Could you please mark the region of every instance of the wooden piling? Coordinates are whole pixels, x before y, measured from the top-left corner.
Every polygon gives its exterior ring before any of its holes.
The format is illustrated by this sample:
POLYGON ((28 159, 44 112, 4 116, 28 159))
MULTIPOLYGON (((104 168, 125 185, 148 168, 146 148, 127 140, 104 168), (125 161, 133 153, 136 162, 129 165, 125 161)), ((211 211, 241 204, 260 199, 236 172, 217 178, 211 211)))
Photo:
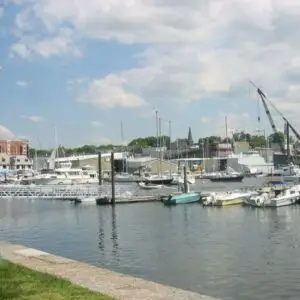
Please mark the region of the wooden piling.
POLYGON ((183 169, 184 177, 184 193, 187 193, 188 189, 187 182, 187 174, 186 167, 185 165, 183 169))
POLYGON ((114 160, 114 152, 111 152, 111 193, 112 191, 111 200, 111 204, 114 205, 115 205, 115 177, 114 160))
POLYGON ((99 152, 98 155, 98 175, 99 185, 102 185, 102 165, 101 152, 99 152))

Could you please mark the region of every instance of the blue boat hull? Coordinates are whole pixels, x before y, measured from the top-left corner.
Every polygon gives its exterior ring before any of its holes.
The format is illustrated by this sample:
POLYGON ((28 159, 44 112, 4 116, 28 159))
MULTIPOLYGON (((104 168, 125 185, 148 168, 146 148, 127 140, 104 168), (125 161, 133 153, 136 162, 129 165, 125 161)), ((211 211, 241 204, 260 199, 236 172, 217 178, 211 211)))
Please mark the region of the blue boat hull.
POLYGON ((168 199, 164 200, 164 204, 168 205, 183 204, 199 202, 200 200, 200 194, 198 193, 185 193, 187 194, 174 195, 169 197, 168 199))

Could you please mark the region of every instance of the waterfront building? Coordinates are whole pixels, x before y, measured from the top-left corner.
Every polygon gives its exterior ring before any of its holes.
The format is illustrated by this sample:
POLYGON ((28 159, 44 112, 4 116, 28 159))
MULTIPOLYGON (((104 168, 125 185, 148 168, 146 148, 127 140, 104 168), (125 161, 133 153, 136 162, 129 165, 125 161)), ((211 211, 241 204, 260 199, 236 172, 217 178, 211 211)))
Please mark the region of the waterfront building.
POLYGON ((0 140, 0 170, 32 170, 32 161, 28 158, 29 146, 29 141, 25 140, 0 140))

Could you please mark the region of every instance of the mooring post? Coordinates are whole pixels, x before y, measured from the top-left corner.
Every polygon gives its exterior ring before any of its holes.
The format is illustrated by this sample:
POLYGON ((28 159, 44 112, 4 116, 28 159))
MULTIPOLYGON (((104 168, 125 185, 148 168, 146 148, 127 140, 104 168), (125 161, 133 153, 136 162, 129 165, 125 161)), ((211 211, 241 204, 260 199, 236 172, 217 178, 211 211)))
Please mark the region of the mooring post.
POLYGON ((114 152, 111 152, 111 190, 112 188, 111 193, 112 191, 111 200, 111 204, 114 205, 115 203, 115 178, 114 161, 114 152))
POLYGON ((98 155, 98 175, 99 185, 102 185, 102 165, 101 152, 99 152, 98 155))
POLYGON ((187 174, 186 167, 185 165, 183 169, 184 177, 184 193, 187 193, 188 188, 187 185, 187 174))

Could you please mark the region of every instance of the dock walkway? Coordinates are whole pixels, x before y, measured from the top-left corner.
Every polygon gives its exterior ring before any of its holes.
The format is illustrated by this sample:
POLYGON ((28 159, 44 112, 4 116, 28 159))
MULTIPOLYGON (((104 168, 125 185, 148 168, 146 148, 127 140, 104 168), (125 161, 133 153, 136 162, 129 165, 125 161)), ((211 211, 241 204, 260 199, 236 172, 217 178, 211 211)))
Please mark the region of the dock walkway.
POLYGON ((52 255, 48 253, 34 249, 12 244, 4 243, 0 243, 0 256, 9 261, 41 272, 45 272, 63 278, 88 289, 108 295, 117 299, 136 300, 200 300, 218 300, 213 298, 196 293, 175 288, 114 272, 109 270, 96 267, 80 262, 62 257, 52 255))
MULTIPOLYGON (((109 187, 104 187, 97 185, 39 185, 35 186, 25 185, 2 185, 0 189, 0 199, 27 199, 32 200, 37 199, 62 200, 66 200, 80 202, 84 199, 89 198, 94 198, 95 202, 100 198, 108 200, 98 204, 107 204, 111 203, 111 195, 109 187)), ((142 203, 160 201, 160 195, 133 195, 116 190, 115 201, 116 204, 129 203, 142 203)))

